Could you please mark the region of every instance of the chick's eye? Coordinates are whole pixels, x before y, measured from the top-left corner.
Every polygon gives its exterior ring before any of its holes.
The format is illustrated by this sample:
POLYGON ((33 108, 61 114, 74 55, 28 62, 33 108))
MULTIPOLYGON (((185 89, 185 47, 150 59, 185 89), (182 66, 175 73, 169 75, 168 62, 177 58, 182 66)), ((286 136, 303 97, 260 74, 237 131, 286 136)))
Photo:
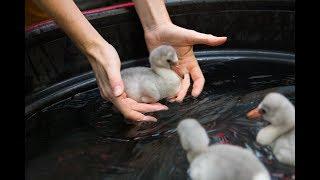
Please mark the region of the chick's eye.
POLYGON ((169 59, 166 60, 168 61, 166 62, 171 63, 171 60, 169 59))
POLYGON ((261 108, 260 110, 259 108, 259 113, 264 114, 266 113, 265 109, 261 108))

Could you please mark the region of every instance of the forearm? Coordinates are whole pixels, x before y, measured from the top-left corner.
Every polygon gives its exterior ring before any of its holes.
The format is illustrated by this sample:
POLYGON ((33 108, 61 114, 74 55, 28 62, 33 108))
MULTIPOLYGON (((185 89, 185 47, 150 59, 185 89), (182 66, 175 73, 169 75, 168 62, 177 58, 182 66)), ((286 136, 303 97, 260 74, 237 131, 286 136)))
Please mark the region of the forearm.
POLYGON ((165 4, 164 0, 133 0, 134 4, 135 4, 135 8, 142 24, 144 31, 152 30, 156 28, 160 25, 167 23, 171 23, 171 21, 169 15, 165 6, 165 4))
POLYGON ((74 0, 33 0, 38 6, 55 20, 55 21, 73 41, 82 52, 87 55, 90 55, 91 51, 96 47, 106 42, 104 40, 101 36, 93 27, 88 21, 73 1, 74 0))

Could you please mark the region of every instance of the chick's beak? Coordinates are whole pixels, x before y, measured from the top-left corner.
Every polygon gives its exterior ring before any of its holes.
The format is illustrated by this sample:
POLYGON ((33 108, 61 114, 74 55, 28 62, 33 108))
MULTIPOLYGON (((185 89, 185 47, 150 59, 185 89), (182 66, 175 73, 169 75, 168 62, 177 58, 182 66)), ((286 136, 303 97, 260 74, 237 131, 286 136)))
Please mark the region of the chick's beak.
POLYGON ((170 63, 170 66, 178 66, 179 65, 179 61, 170 61, 169 65, 170 63))
POLYGON ((256 108, 252 110, 247 113, 247 118, 252 120, 255 119, 261 118, 263 114, 261 112, 259 108, 256 108))

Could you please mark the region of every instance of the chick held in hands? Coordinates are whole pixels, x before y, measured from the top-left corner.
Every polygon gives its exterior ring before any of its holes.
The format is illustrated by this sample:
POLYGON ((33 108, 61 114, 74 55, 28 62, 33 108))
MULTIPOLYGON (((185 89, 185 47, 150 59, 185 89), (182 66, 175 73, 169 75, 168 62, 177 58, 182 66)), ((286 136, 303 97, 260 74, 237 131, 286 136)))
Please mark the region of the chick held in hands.
POLYGON ((128 97, 138 102, 149 103, 154 103, 165 98, 174 99, 180 91, 187 91, 190 84, 190 79, 188 73, 185 74, 183 79, 173 70, 174 66, 178 66, 178 58, 175 49, 171 46, 165 45, 161 45, 153 50, 150 54, 149 59, 150 67, 134 67, 125 69, 121 71, 121 75, 124 83, 126 93, 128 97))

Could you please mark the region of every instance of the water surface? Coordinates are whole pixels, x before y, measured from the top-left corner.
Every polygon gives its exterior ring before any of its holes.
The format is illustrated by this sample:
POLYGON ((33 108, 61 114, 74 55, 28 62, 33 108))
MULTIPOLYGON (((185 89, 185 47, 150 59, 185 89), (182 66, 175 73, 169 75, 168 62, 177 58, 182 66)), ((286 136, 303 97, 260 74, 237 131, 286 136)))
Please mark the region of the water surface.
POLYGON ((53 179, 86 179, 90 180, 115 179, 187 179, 186 173, 188 166, 186 156, 179 143, 175 127, 184 118, 196 118, 206 129, 212 143, 226 143, 239 145, 252 150, 265 165, 271 173, 273 179, 294 179, 295 168, 283 165, 276 160, 269 147, 262 147, 255 142, 255 137, 259 129, 267 124, 262 121, 250 121, 246 119, 245 114, 257 105, 268 92, 281 92, 295 104, 295 80, 293 70, 288 70, 287 64, 277 64, 264 62, 256 63, 248 61, 236 62, 209 62, 203 61, 201 65, 206 79, 206 85, 201 95, 196 99, 188 95, 182 104, 163 102, 170 108, 168 111, 153 113, 159 120, 155 123, 144 123, 134 124, 126 123, 121 115, 113 111, 110 103, 101 99, 97 88, 80 93, 45 108, 28 118, 28 128, 26 144, 26 179, 34 180, 53 179))

